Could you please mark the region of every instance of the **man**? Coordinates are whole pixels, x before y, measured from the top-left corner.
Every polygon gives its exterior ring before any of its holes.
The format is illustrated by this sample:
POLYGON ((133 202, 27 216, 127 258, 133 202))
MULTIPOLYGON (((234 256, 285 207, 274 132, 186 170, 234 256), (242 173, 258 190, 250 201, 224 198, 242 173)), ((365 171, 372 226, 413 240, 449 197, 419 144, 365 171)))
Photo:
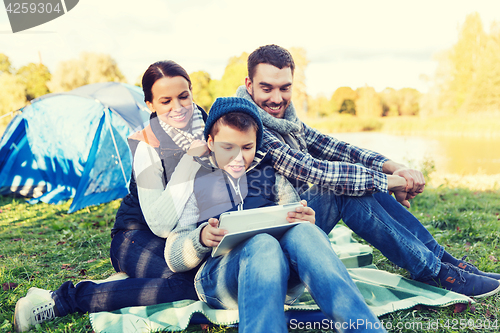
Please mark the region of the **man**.
POLYGON ((271 155, 274 168, 289 179, 301 195, 316 212, 318 225, 328 234, 340 218, 356 233, 381 251, 389 260, 409 271, 413 279, 470 296, 485 297, 500 292, 500 274, 482 272, 469 263, 455 258, 445 251, 419 221, 401 205, 409 207, 409 201, 424 190, 425 182, 421 172, 407 168, 376 153, 350 145, 323 134, 309 127, 299 120, 291 103, 294 65, 293 59, 288 51, 276 45, 266 45, 255 50, 248 58, 248 76, 243 87, 238 88, 236 95, 251 101, 257 106, 265 128, 262 149, 271 155), (390 192, 395 193, 395 199, 391 196, 390 192), (314 185, 309 188, 308 183, 314 185))

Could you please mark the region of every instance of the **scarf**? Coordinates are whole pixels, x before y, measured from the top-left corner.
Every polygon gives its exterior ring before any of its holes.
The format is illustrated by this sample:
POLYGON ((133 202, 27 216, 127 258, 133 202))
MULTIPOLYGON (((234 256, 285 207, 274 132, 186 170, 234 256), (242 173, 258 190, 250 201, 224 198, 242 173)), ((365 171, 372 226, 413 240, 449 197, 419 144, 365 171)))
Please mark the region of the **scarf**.
POLYGON ((187 127, 187 131, 173 127, 169 125, 163 121, 158 117, 159 122, 161 126, 179 148, 186 152, 190 149, 191 143, 195 140, 203 140, 204 123, 201 112, 193 102, 192 108, 194 109, 193 114, 191 120, 191 125, 187 127))
POLYGON ((256 104, 253 100, 251 95, 247 91, 245 86, 240 86, 236 92, 236 97, 244 98, 252 102, 256 106, 264 126, 277 132, 283 135, 286 135, 291 133, 300 131, 302 128, 302 123, 297 116, 295 109, 291 102, 288 107, 285 111, 284 119, 279 119, 274 117, 270 115, 256 104))
POLYGON ((252 97, 248 92, 244 85, 238 88, 236 92, 236 97, 247 99, 255 105, 258 111, 264 126, 277 134, 276 136, 283 142, 287 144, 293 149, 299 150, 303 152, 307 152, 307 145, 303 135, 301 135, 302 127, 302 121, 297 116, 293 103, 290 103, 285 111, 284 118, 276 118, 270 115, 253 101, 252 97))

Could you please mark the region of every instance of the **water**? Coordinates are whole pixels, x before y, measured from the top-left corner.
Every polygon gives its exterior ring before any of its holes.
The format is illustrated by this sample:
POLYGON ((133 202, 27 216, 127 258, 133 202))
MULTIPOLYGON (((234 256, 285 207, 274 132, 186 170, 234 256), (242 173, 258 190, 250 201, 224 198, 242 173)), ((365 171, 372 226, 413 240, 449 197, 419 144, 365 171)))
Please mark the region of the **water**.
POLYGON ((490 175, 500 174, 500 138, 455 137, 445 136, 410 136, 396 135, 374 132, 361 132, 359 133, 345 133, 331 134, 337 139, 348 142, 357 146, 378 152, 395 161, 416 167, 420 166, 424 160, 433 160, 437 171, 443 173, 465 175, 485 174, 490 175))

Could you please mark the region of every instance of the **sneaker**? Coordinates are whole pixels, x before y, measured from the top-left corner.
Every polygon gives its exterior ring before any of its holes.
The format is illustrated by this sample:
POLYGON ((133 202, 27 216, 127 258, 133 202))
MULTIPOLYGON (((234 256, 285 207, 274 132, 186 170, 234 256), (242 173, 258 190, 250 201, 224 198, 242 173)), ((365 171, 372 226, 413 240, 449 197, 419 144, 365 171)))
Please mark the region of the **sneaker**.
POLYGON ((456 266, 464 271, 478 275, 485 276, 493 279, 500 280, 500 274, 496 273, 492 273, 484 272, 480 271, 477 267, 470 263, 465 261, 465 260, 467 256, 466 254, 461 260, 457 259, 458 263, 456 266))
POLYGON ((426 280, 421 282, 434 286, 441 287, 447 290, 453 291, 470 297, 474 297, 478 298, 490 296, 499 292, 500 290, 500 281, 484 276, 473 274, 463 270, 449 263, 441 263, 441 269, 437 277, 426 280))
POLYGON ((14 321, 14 325, 17 332, 21 332, 28 331, 30 327, 48 320, 54 319, 56 317, 55 310, 55 303, 52 297, 52 292, 47 290, 31 287, 26 296, 18 300, 15 308, 14 321))

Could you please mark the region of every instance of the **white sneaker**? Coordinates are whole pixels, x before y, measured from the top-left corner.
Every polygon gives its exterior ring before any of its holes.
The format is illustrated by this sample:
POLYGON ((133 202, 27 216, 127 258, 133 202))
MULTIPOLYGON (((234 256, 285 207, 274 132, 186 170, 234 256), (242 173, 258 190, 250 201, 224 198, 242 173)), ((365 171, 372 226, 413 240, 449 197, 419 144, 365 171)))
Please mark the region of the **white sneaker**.
POLYGON ((29 290, 26 296, 18 300, 15 308, 14 325, 17 332, 23 332, 29 330, 30 327, 55 318, 55 310, 54 312, 55 303, 52 297, 52 292, 50 291, 33 287, 29 289, 29 290))

